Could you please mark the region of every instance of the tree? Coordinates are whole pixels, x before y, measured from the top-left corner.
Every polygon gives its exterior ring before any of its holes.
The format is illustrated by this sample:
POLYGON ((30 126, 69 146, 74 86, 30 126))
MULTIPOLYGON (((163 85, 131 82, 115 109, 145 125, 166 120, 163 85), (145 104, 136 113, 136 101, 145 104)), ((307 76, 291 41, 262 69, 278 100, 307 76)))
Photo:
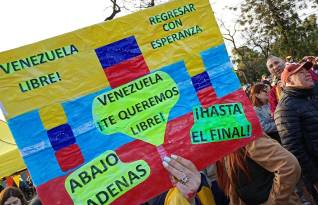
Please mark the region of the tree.
POLYGON ((111 5, 112 10, 111 14, 104 20, 106 21, 111 20, 119 13, 124 10, 125 11, 130 13, 143 9, 155 6, 155 5, 169 1, 167 0, 137 0, 139 1, 133 0, 120 0, 122 1, 114 0, 108 0, 111 2, 112 6, 111 5))
MULTIPOLYGON (((304 19, 299 18, 297 11, 301 8, 306 8, 315 0, 307 0, 303 1, 295 0, 244 0, 240 6, 241 16, 234 28, 234 32, 231 33, 230 30, 225 28, 224 38, 233 44, 233 48, 232 53, 237 63, 238 70, 242 71, 246 74, 248 81, 253 82, 257 80, 261 75, 267 72, 265 64, 267 57, 271 54, 279 56, 283 58, 290 55, 297 59, 301 59, 305 55, 317 55, 318 37, 318 29, 316 12, 304 19), (238 33, 245 39, 242 44, 242 37, 240 40, 241 47, 237 47, 237 39, 234 35, 238 33), (237 29, 237 24, 240 26, 240 30, 237 29)), ((231 10, 235 11, 239 9, 231 7, 231 10)), ((220 24, 224 27, 223 23, 220 24)))
POLYGON ((238 73, 243 72, 245 76, 247 81, 246 83, 250 83, 250 84, 259 80, 263 74, 268 73, 266 66, 266 59, 263 54, 250 48, 246 46, 241 46, 243 47, 236 48, 232 50, 234 61, 237 65, 237 67, 238 73))

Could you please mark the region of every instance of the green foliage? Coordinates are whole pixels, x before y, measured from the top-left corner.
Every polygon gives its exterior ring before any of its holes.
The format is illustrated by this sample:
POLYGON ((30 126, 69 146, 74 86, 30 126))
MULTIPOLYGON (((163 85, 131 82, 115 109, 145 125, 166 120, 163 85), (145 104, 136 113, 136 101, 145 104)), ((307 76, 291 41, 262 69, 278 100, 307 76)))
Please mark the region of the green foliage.
POLYGON ((260 79, 262 74, 268 74, 268 72, 265 63, 266 65, 266 59, 263 54, 259 52, 249 48, 245 46, 235 49, 233 49, 232 52, 234 56, 234 60, 237 65, 238 69, 238 73, 237 71, 238 76, 243 84, 250 83, 254 82, 260 79))
POLYGON ((239 60, 238 67, 241 70, 246 70, 247 78, 253 82, 259 78, 264 72, 265 63, 268 55, 272 54, 284 58, 287 56, 292 56, 296 59, 300 59, 304 56, 309 55, 318 55, 318 27, 317 16, 312 15, 303 20, 299 18, 297 11, 301 8, 306 8, 308 3, 313 3, 318 4, 317 0, 307 0, 303 1, 295 0, 244 0, 240 7, 241 13, 241 17, 238 21, 242 28, 242 34, 246 37, 246 42, 243 47, 233 49, 233 54, 235 59, 239 60))

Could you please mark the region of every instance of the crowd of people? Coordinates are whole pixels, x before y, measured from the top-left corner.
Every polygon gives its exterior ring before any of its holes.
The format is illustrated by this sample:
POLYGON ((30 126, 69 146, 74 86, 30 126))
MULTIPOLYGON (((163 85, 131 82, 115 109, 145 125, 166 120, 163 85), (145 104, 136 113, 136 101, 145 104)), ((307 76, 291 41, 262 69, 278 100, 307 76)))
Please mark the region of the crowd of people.
MULTIPOLYGON (((292 58, 283 59, 275 56, 270 56, 266 64, 272 78, 262 77, 262 80, 245 90, 253 105, 264 132, 263 136, 240 149, 224 157, 208 168, 200 172, 191 161, 175 155, 165 157, 162 164, 170 174, 173 188, 143 204, 146 205, 246 205, 266 204, 271 205, 285 205, 294 204, 313 205, 318 204, 318 89, 318 58, 309 56, 296 63, 292 58)), ((28 204, 23 194, 17 187, 7 187, 0 193, 0 205, 24 205, 28 204)), ((36 196, 29 204, 41 204, 36 196)))
POLYGON ((192 162, 175 155, 165 158, 163 165, 171 175, 174 188, 145 204, 152 205, 181 205, 185 204, 198 205, 256 205, 260 204, 273 205, 313 205, 318 204, 318 128, 318 57, 307 56, 297 63, 290 57, 284 59, 274 56, 270 56, 266 64, 272 78, 262 77, 261 81, 246 89, 246 93, 251 100, 264 132, 263 136, 216 162, 214 173, 216 177, 211 180, 197 170, 192 162), (203 187, 212 191, 210 192, 202 192, 203 187))
POLYGON ((291 205, 295 204, 312 205, 318 204, 318 102, 318 57, 309 56, 296 63, 290 56, 285 61, 281 58, 274 56, 269 56, 266 66, 272 77, 270 80, 264 76, 261 81, 250 87, 246 92, 254 107, 255 112, 258 117, 264 132, 263 136, 216 162, 216 175, 217 187, 212 187, 213 180, 207 183, 204 175, 198 171, 190 161, 174 155, 165 159, 163 165, 171 175, 174 188, 147 203, 151 205, 169 204, 179 205, 183 204, 200 205, 210 204, 225 205, 255 205, 259 204, 276 205, 291 205), (211 192, 202 192, 202 187, 210 188, 211 192), (179 200, 184 197, 184 201, 179 200))

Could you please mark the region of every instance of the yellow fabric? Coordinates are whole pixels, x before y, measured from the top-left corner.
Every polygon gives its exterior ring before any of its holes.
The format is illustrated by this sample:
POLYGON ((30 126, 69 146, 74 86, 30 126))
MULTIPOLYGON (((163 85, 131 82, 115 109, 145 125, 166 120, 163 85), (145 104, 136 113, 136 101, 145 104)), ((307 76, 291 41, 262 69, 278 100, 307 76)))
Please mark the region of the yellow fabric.
MULTIPOLYGON (((171 188, 168 192, 166 197, 164 205, 190 205, 190 203, 188 201, 177 188, 171 188)), ((216 203, 215 203, 212 191, 207 187, 202 187, 200 192, 197 193, 197 195, 202 205, 216 205, 216 203)))
POLYGON ((171 188, 168 192, 166 197, 164 205, 190 205, 190 203, 188 201, 177 188, 171 188))
POLYGON ((13 178, 14 181, 17 186, 18 187, 19 187, 20 181, 20 175, 14 175, 13 178))
POLYGON ((0 178, 6 177, 11 175, 26 168, 26 167, 22 159, 11 133, 8 126, 6 122, 0 120, 0 178))
POLYGON ((210 188, 206 187, 202 187, 200 192, 198 193, 197 194, 197 195, 199 198, 202 205, 216 205, 216 204, 214 200, 213 194, 210 188))
POLYGON ((40 110, 40 117, 44 126, 47 130, 49 130, 56 127, 67 123, 67 118, 65 114, 64 110, 61 104, 56 104, 54 105, 45 107, 40 110))
POLYGON ((42 108, 48 105, 56 104, 95 92, 110 86, 94 50, 100 47, 130 36, 135 37, 145 60, 150 70, 155 70, 164 66, 184 60, 191 77, 205 71, 201 57, 201 52, 210 48, 223 44, 223 40, 222 36, 210 7, 208 0, 194 0, 190 2, 187 0, 171 1, 168 5, 160 5, 156 7, 136 14, 123 17, 115 21, 105 22, 26 46, 16 49, 7 51, 0 53, 0 65, 7 67, 8 63, 13 62, 17 63, 24 59, 33 59, 36 64, 26 68, 10 69, 7 73, 0 70, 0 80, 5 86, 0 86, 0 94, 2 103, 6 110, 8 120, 21 114, 29 111, 42 108), (149 18, 160 15, 163 11, 167 12, 190 4, 195 7, 195 11, 177 17, 182 23, 181 27, 165 31, 163 28, 167 22, 152 24, 149 22, 149 18), (199 27, 202 31, 190 37, 179 40, 159 48, 153 48, 151 42, 155 42, 187 29, 191 29, 199 27), (48 85, 43 85, 39 88, 28 90, 23 89, 19 86, 21 82, 26 89, 27 82, 33 80, 38 81, 41 77, 45 78, 50 75, 56 82, 48 85), (44 53, 49 53, 57 49, 64 56, 53 61, 42 63, 39 56, 43 56, 44 53), (62 48, 70 51, 67 56, 63 54, 62 48))

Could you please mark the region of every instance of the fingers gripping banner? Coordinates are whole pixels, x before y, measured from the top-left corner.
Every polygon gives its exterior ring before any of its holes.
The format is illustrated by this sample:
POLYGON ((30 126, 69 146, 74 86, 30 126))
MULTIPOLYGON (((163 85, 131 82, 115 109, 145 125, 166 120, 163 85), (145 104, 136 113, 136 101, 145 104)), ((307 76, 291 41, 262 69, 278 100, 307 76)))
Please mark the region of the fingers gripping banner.
POLYGON ((245 145, 261 135, 262 131, 252 107, 244 93, 240 88, 240 84, 232 69, 219 29, 207 0, 178 0, 107 22, 95 25, 23 47, 0 53, 0 101, 12 132, 35 184, 43 204, 139 204, 167 190, 172 186, 167 173, 161 164, 163 156, 173 153, 191 159, 200 170, 229 153, 245 145))

